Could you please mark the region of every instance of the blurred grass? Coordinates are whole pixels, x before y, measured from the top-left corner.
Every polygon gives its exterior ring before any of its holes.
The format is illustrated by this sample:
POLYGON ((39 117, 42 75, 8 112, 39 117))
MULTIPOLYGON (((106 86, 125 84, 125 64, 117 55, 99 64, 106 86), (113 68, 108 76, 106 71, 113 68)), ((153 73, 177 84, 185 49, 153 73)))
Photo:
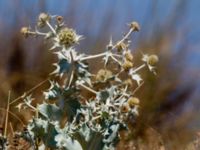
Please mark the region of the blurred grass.
MULTIPOLYGON (((160 61, 157 69, 158 75, 154 76, 147 71, 142 71, 142 77, 144 78, 145 84, 136 95, 141 99, 140 115, 135 122, 131 124, 132 134, 127 139, 125 135, 118 149, 126 149, 127 143, 132 144, 138 149, 161 149, 164 147, 167 149, 183 149, 188 142, 192 140, 196 132, 196 127, 194 127, 199 121, 197 117, 198 111, 191 109, 197 104, 198 94, 194 96, 194 93, 199 85, 194 78, 198 75, 188 76, 188 70, 192 70, 187 57, 192 54, 191 45, 188 39, 193 28, 186 21, 185 17, 190 10, 189 7, 190 2, 183 0, 172 1, 167 7, 169 12, 165 14, 164 18, 161 14, 165 3, 160 0, 154 0, 143 6, 142 2, 132 1, 130 0, 122 5, 119 1, 115 1, 93 3, 89 0, 85 1, 62 1, 58 4, 52 1, 42 0, 31 4, 25 1, 17 3, 5 2, 5 7, 13 8, 10 13, 5 10, 1 10, 3 14, 7 14, 10 18, 1 15, 0 32, 0 94, 1 100, 0 107, 6 107, 6 103, 8 91, 11 90, 13 99, 19 96, 40 82, 47 78, 48 74, 53 70, 52 64, 55 60, 54 56, 46 50, 51 46, 46 43, 42 42, 38 39, 32 39, 24 40, 19 33, 20 27, 28 24, 32 25, 37 15, 41 12, 46 11, 52 14, 61 13, 58 15, 63 15, 66 20, 66 24, 71 27, 75 27, 78 31, 77 32, 84 35, 87 38, 81 42, 78 48, 81 52, 90 53, 96 53, 104 50, 112 34, 114 40, 120 39, 122 34, 126 29, 125 23, 129 22, 134 18, 138 19, 142 27, 141 31, 133 36, 132 50, 135 55, 135 64, 139 63, 140 56, 140 51, 147 53, 154 53, 159 55, 160 61), (132 10, 139 7, 144 9, 143 13, 132 10), (59 5, 62 9, 58 10, 54 6, 59 5)), ((48 86, 48 83, 33 92, 37 100, 42 99, 42 95, 41 90, 48 86)), ((12 107, 12 111, 16 113, 26 122, 29 115, 25 115, 16 111, 16 108, 12 107)), ((17 123, 16 119, 10 117, 12 124, 16 124, 15 129, 20 128, 17 123)), ((4 119, 2 116, 0 122, 3 126, 4 119)), ((95 69, 95 63, 91 63, 93 69, 95 69)), ((195 69, 194 72, 199 72, 195 69)), ((4 116, 3 112, 0 113, 4 116)))

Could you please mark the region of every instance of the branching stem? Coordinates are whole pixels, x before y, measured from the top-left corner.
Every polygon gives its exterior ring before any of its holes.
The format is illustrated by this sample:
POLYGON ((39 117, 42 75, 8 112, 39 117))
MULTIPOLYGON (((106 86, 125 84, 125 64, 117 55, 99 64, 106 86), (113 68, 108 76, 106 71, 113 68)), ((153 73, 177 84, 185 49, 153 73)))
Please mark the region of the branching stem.
POLYGON ((78 85, 79 85, 84 88, 93 93, 96 95, 98 92, 88 87, 83 84, 79 83, 78 85))
POLYGON ((127 39, 128 39, 128 38, 131 34, 133 31, 132 27, 127 34, 118 42, 114 45, 112 49, 114 49, 123 42, 127 39))
POLYGON ((55 30, 47 20, 46 23, 47 25, 55 35, 57 34, 55 30))
POLYGON ((27 91, 22 95, 18 97, 11 102, 10 101, 10 105, 18 101, 19 100, 24 98, 33 91, 45 83, 51 78, 49 76, 48 78, 44 80, 29 90, 27 91))
POLYGON ((5 124, 4 137, 8 136, 7 135, 8 119, 9 115, 8 111, 9 112, 10 105, 11 91, 9 91, 7 103, 6 115, 5 124))

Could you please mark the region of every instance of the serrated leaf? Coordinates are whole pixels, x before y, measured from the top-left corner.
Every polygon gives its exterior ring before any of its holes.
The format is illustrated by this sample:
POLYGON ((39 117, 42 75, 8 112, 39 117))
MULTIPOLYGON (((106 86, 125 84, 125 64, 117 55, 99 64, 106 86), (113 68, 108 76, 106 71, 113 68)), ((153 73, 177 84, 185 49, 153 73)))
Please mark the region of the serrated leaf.
POLYGON ((41 118, 35 118, 35 120, 34 118, 30 124, 29 122, 28 129, 32 137, 34 137, 41 138, 44 144, 48 147, 52 148, 56 148, 56 141, 54 139, 57 134, 58 134, 55 128, 55 126, 48 121, 40 119, 41 118))
POLYGON ((64 101, 64 111, 65 111, 69 122, 73 121, 74 117, 77 113, 77 110, 80 109, 81 106, 78 100, 74 98, 70 98, 65 100, 64 101))
POLYGON ((50 81, 51 86, 50 87, 46 92, 43 92, 43 93, 45 97, 45 99, 51 100, 57 98, 61 95, 62 92, 60 88, 59 84, 53 81, 50 81))
POLYGON ((57 146, 58 147, 62 149, 63 148, 66 150, 83 150, 80 144, 77 140, 72 139, 71 137, 66 134, 62 133, 61 133, 57 135, 56 134, 55 141, 58 143, 56 144, 57 146))
POLYGON ((54 104, 50 104, 44 103, 39 105, 38 106, 39 113, 40 112, 44 115, 46 115, 44 116, 50 120, 59 121, 60 121, 62 117, 62 112, 59 107, 58 107, 54 104))
POLYGON ((91 74, 88 70, 88 65, 82 62, 80 62, 76 65, 77 75, 78 75, 78 79, 84 81, 85 82, 90 86, 92 86, 91 81, 90 77, 91 79, 91 74))
POLYGON ((106 101, 109 97, 110 96, 108 91, 100 91, 99 93, 98 91, 97 98, 97 99, 105 103, 106 101))
POLYGON ((106 131, 104 136, 105 136, 104 140, 102 141, 105 143, 111 143, 115 141, 116 139, 117 137, 118 139, 118 133, 120 125, 118 124, 114 124, 110 126, 106 131))
POLYGON ((79 131, 74 134, 73 136, 78 140, 81 145, 83 149, 84 150, 102 150, 102 149, 104 145, 102 141, 103 137, 101 133, 97 132, 94 131, 85 124, 83 124, 79 130, 79 131))
POLYGON ((71 63, 69 63, 67 59, 63 59, 59 60, 58 64, 59 68, 59 73, 58 71, 59 74, 69 72, 71 67, 71 63))

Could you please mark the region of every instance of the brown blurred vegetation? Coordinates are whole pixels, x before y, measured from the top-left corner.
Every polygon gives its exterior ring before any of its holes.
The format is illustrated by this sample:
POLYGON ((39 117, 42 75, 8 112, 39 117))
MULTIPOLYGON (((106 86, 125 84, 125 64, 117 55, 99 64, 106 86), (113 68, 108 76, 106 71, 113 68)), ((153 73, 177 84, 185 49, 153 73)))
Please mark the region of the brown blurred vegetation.
MULTIPOLYGON (((151 54, 154 53, 159 55, 160 61, 157 70, 157 76, 152 75, 149 71, 142 71, 142 77, 144 78, 145 84, 136 95, 141 99, 140 115, 136 120, 130 123, 131 129, 131 133, 127 135, 123 135, 122 141, 119 145, 118 149, 142 149, 167 149, 171 150, 176 149, 185 149, 190 141, 194 139, 196 135, 196 130, 191 129, 191 124, 195 124, 198 112, 189 108, 198 97, 193 96, 195 90, 197 85, 193 77, 185 79, 185 75, 187 71, 187 65, 186 58, 190 49, 187 43, 186 34, 192 29, 187 26, 180 28, 177 24, 184 21, 183 15, 187 12, 187 0, 180 0, 175 2, 171 7, 171 11, 164 21, 160 21, 156 9, 155 1, 149 4, 149 10, 143 20, 145 20, 142 25, 142 30, 131 38, 135 39, 132 45, 135 56, 135 64, 139 64, 141 56, 140 51, 151 54), (178 49, 175 45, 179 42, 178 49), (150 26, 145 27, 146 23, 150 26)), ((44 11, 48 11, 47 4, 49 2, 44 0, 37 4, 38 11, 26 9, 20 13, 19 4, 14 5, 16 10, 16 14, 14 18, 14 24, 5 29, 10 31, 7 33, 4 28, 0 27, 0 95, 1 99, 0 103, 0 107, 6 108, 6 103, 9 89, 11 92, 11 97, 14 99, 47 78, 49 73, 53 70, 52 64, 55 60, 54 56, 47 49, 51 46, 39 39, 30 39, 24 40, 19 33, 19 29, 23 25, 31 24, 33 20, 26 18, 36 18, 36 12, 44 11), (16 15, 23 13, 20 17, 16 15)), ((121 33, 126 30, 125 26, 119 30, 117 23, 124 24, 128 22, 119 22, 122 20, 116 16, 116 11, 121 11, 114 9, 105 9, 101 14, 100 20, 97 29, 95 19, 99 14, 94 14, 87 10, 84 18, 80 18, 77 14, 80 8, 78 1, 70 1, 66 10, 62 15, 67 19, 67 24, 71 27, 76 27, 80 29, 80 34, 82 34, 87 38, 77 47, 82 51, 86 53, 96 53, 104 50, 109 40, 110 35, 114 35, 114 40, 120 39, 121 33), (81 21, 82 25, 78 25, 81 21), (93 26, 97 30, 93 30, 93 26)), ((37 100, 43 99, 41 91, 49 86, 47 82, 44 85, 34 91, 33 94, 37 100)), ((13 105, 10 110, 15 113, 26 122, 29 117, 29 113, 25 112, 19 113, 13 105)), ((14 126, 15 130, 21 128, 18 121, 10 115, 10 120, 14 126)), ((3 126, 5 113, 1 111, 1 117, 0 122, 3 126)), ((86 9, 91 8, 90 3, 88 3, 86 9)), ((95 66, 91 63, 93 70, 95 66)), ((123 7, 128 7, 128 3, 123 7)), ((131 14, 127 11, 127 16, 131 14)))

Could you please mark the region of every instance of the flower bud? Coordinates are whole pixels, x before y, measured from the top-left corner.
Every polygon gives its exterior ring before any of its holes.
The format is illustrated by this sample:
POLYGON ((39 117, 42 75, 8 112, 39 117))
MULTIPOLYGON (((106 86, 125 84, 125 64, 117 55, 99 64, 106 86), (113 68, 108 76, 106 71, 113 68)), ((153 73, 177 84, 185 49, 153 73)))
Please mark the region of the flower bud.
POLYGON ((57 23, 60 24, 63 22, 63 17, 61 16, 57 16, 56 19, 57 23))
POLYGON ((22 27, 20 33, 21 31, 21 33, 26 39, 28 37, 29 33, 29 28, 27 27, 22 27))
POLYGON ((125 54, 125 58, 129 61, 133 61, 133 56, 130 51, 126 51, 125 54))
POLYGON ((125 49, 127 49, 127 45, 123 42, 120 43, 116 45, 118 46, 116 47, 119 52, 120 52, 125 49))
POLYGON ((139 31, 140 29, 140 27, 138 23, 136 22, 131 22, 133 23, 129 23, 131 24, 129 25, 132 30, 135 31, 139 31))
POLYGON ((124 113, 128 113, 130 109, 128 104, 126 103, 122 105, 121 108, 121 112, 124 113))
POLYGON ((128 103, 131 108, 137 105, 139 105, 140 102, 138 98, 136 97, 131 97, 128 99, 128 103))
POLYGON ((152 66, 156 65, 159 60, 158 56, 156 55, 150 55, 147 59, 147 63, 152 66))
POLYGON ((133 67, 133 63, 131 61, 127 60, 124 60, 126 61, 122 64, 122 68, 123 67, 125 71, 127 71, 133 67))
POLYGON ((128 79, 124 80, 123 84, 127 85, 128 86, 132 86, 133 84, 131 79, 128 79))
POLYGON ((47 21, 50 21, 51 18, 50 15, 49 15, 45 13, 41 13, 38 18, 38 22, 37 23, 38 27, 42 28, 43 27, 45 26, 47 21))

